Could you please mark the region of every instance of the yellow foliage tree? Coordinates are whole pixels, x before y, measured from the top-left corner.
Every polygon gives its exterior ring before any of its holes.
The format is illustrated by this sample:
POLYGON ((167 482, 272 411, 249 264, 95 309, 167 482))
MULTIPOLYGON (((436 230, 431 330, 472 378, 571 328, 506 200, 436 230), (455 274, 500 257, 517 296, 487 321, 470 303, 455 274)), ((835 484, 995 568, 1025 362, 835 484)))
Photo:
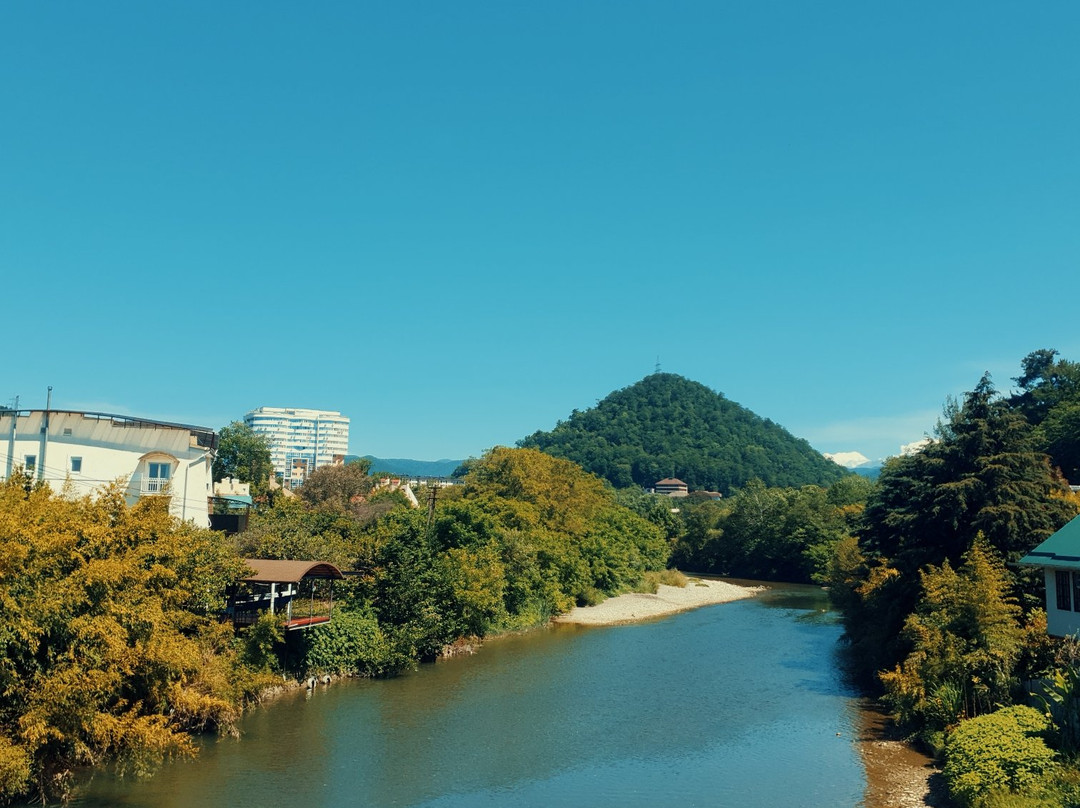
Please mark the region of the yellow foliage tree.
POLYGON ((219 535, 170 517, 166 497, 152 497, 128 507, 119 486, 108 487, 100 496, 77 498, 40 486, 17 474, 0 484, 0 639, 6 652, 0 661, 0 798, 36 790, 43 799, 64 794, 73 766, 116 762, 122 771, 142 772, 167 755, 190 755, 193 750, 187 728, 232 727, 247 687, 231 645, 231 631, 214 620, 226 585, 241 577, 244 564, 224 546, 219 535))

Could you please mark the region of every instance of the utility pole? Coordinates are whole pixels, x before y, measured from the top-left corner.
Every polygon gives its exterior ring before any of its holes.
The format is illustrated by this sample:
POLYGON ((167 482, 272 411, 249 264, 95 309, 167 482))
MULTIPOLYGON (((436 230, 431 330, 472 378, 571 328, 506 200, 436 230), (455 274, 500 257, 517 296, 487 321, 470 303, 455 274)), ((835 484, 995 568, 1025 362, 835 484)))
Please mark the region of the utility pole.
POLYGON ((427 531, 427 538, 430 543, 430 541, 434 518, 438 487, 437 483, 433 482, 430 486, 428 508, 427 531))
POLYGON ((15 447, 17 431, 17 423, 19 408, 19 397, 17 394, 14 399, 14 408, 11 413, 12 418, 6 467, 5 479, 10 478, 13 472, 15 447))
POLYGON ((46 465, 49 433, 49 426, 51 403, 51 395, 53 388, 50 384, 47 389, 47 399, 46 408, 44 414, 43 426, 41 432, 42 436, 41 441, 41 455, 37 470, 37 478, 39 481, 43 480, 46 465))

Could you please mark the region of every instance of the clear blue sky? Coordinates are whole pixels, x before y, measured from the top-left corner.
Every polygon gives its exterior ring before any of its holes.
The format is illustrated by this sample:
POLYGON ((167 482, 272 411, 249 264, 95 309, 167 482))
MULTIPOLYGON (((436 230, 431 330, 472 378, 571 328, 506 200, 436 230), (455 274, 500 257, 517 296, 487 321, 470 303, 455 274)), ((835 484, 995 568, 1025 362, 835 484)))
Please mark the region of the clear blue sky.
POLYGON ((1005 390, 1027 352, 1048 346, 1080 361, 1080 3, 716 2, 385 3, 325 2, 47 3, 13 0, 0 6, 0 317, 7 345, 0 363, 0 402, 42 408, 50 384, 54 407, 122 412, 218 427, 261 405, 338 409, 352 418, 351 451, 385 457, 462 458, 542 429, 651 373, 656 364, 717 390, 829 452, 858 451, 876 460, 931 430, 946 398, 972 388, 986 369, 1005 390))

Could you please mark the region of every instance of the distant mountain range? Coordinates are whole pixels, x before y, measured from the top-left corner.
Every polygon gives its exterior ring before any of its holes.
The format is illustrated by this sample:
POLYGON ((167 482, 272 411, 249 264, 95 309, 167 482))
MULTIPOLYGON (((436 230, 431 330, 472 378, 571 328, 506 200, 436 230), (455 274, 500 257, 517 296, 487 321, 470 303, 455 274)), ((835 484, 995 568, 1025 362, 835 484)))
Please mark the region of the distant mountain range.
POLYGON ((591 409, 573 412, 548 432, 537 432, 519 441, 518 446, 534 448, 575 462, 618 487, 639 486, 650 488, 663 478, 675 477, 687 483, 691 490, 719 491, 725 495, 756 477, 769 486, 827 485, 849 473, 776 423, 758 415, 701 384, 671 373, 655 373, 624 389, 613 392, 591 409))
POLYGON ((876 480, 879 476, 882 469, 882 465, 866 465, 857 467, 851 469, 854 473, 872 480, 876 480))
MULTIPOLYGON (((445 459, 430 461, 396 458, 385 459, 367 455, 362 458, 371 461, 371 473, 381 472, 408 477, 449 477, 465 461, 445 459)), ((352 460, 361 459, 357 456, 350 455, 346 457, 346 463, 352 460)))

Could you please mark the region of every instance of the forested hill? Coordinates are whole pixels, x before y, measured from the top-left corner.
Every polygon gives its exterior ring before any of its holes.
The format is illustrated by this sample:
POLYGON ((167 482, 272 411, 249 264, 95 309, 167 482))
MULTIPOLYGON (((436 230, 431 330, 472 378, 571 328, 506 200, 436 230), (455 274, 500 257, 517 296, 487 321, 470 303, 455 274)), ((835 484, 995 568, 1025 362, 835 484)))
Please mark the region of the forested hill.
POLYGON ((848 473, 815 451, 807 441, 794 437, 787 430, 696 382, 671 373, 655 373, 628 387, 610 394, 594 408, 575 412, 549 432, 537 432, 517 442, 520 447, 531 447, 573 461, 618 487, 636 485, 650 487, 661 479, 674 476, 686 482, 692 490, 714 490, 727 494, 756 477, 769 486, 795 486, 831 483, 848 473))

